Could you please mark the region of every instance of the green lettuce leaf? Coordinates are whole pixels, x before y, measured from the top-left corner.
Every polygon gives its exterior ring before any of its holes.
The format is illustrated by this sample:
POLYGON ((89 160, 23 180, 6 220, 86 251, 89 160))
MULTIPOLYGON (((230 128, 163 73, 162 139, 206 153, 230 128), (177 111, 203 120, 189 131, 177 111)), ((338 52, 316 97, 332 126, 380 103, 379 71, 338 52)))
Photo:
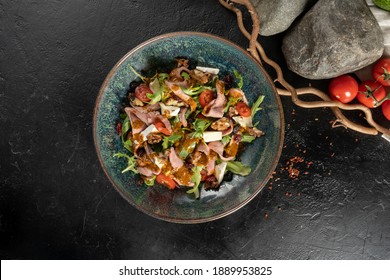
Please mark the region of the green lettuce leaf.
POLYGON ((135 156, 130 156, 126 154, 122 153, 117 153, 112 156, 119 158, 123 158, 127 159, 127 167, 121 171, 124 173, 128 171, 132 171, 134 173, 140 173, 137 170, 136 161, 135 156))
POLYGON ((245 165, 238 161, 230 161, 228 162, 227 163, 226 170, 238 175, 243 176, 248 176, 250 173, 251 172, 251 168, 249 166, 245 166, 245 165))

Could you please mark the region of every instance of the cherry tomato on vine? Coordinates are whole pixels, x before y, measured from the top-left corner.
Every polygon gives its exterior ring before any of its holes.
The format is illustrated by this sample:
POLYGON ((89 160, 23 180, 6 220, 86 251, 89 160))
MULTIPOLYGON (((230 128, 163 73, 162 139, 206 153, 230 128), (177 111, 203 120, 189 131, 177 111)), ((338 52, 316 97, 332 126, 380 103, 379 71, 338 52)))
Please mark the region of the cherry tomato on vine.
POLYGON ((390 120, 390 100, 386 100, 381 106, 382 108, 382 112, 385 117, 389 120, 390 120))
POLYGON ((335 100, 339 101, 343 103, 348 103, 352 101, 356 96, 358 92, 358 84, 357 82, 352 76, 348 75, 343 75, 332 79, 329 85, 329 93, 332 99, 335 100))
POLYGON ((243 102, 242 103, 241 101, 236 104, 235 108, 240 116, 244 117, 248 117, 251 116, 251 110, 249 106, 243 102))
POLYGON ((386 97, 386 92, 382 85, 379 83, 375 81, 370 80, 368 81, 362 82, 359 86, 359 88, 357 96, 358 101, 362 104, 369 108, 373 108, 377 106, 376 103, 380 101, 384 98, 386 97))
POLYGON ((135 92, 134 94, 136 98, 137 98, 143 102, 149 102, 151 99, 147 97, 147 94, 151 94, 153 93, 150 89, 146 84, 143 83, 136 87, 135 92))
POLYGON ((374 64, 372 72, 373 78, 384 86, 390 86, 390 58, 381 58, 374 64))
POLYGON ((176 184, 174 180, 166 175, 165 175, 161 173, 160 174, 156 176, 156 179, 157 183, 161 184, 167 187, 167 188, 172 190, 173 189, 176 187, 176 184))
POLYGON ((214 98, 214 92, 212 90, 208 89, 202 92, 199 97, 199 102, 202 107, 204 107, 211 102, 214 98))

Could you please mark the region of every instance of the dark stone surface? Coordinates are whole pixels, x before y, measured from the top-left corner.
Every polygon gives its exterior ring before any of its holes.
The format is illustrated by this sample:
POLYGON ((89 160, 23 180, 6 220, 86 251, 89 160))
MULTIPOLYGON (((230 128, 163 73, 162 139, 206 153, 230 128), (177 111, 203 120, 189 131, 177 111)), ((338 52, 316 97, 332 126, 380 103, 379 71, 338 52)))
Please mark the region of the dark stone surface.
POLYGON ((296 73, 304 77, 311 79, 325 79, 356 71, 373 63, 381 57, 384 49, 384 41, 382 33, 378 23, 371 11, 364 0, 348 1, 350 0, 319 0, 302 18, 295 26, 288 31, 283 41, 283 52, 289 68, 296 73))
MULTIPOLYGON (((156 220, 136 210, 116 193, 99 165, 93 144, 92 133, 92 114, 98 90, 107 73, 121 56, 144 40, 163 33, 181 30, 201 31, 223 36, 246 48, 248 42, 239 32, 232 13, 222 8, 217 1, 160 1, 107 1, 85 0, 77 1, 0 1, 0 255, 2 259, 390 259, 390 182, 389 143, 378 136, 367 136, 342 129, 331 129, 329 122, 333 117, 329 110, 305 110, 292 105, 288 98, 282 99, 285 110, 286 124, 285 147, 274 177, 260 195, 243 208, 230 216, 210 223, 194 225, 179 225, 156 220), (297 155, 304 161, 292 164, 301 171, 297 180, 290 179, 285 168, 289 165, 288 161, 297 155)), ((269 55, 287 68, 282 59, 281 37, 269 37, 260 39, 269 55)), ((286 70, 286 79, 298 86, 312 85, 324 87, 326 82, 305 80, 286 70)), ((384 119, 377 116, 386 126, 384 119)))

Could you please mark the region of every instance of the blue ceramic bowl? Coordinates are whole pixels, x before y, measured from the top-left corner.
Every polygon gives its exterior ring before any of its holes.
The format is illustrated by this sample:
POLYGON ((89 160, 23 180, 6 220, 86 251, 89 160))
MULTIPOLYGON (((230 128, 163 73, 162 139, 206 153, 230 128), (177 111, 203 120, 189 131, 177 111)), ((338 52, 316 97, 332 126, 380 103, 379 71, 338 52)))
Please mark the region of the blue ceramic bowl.
POLYGON ((209 34, 192 32, 179 32, 162 35, 149 40, 136 47, 119 60, 109 73, 100 89, 95 108, 94 121, 94 140, 98 156, 103 169, 117 191, 131 204, 145 213, 163 220, 179 223, 197 223, 211 221, 225 216, 237 210, 246 204, 260 192, 269 179, 277 164, 283 143, 284 123, 281 103, 274 86, 264 69, 245 51, 229 41, 209 34), (219 68, 221 73, 231 73, 235 70, 242 74, 244 83, 243 89, 251 105, 260 94, 265 96, 261 111, 257 113, 255 121, 260 121, 258 127, 265 132, 265 136, 257 139, 246 147, 239 157, 244 164, 251 166, 252 172, 248 177, 234 176, 232 181, 223 183, 218 191, 201 191, 200 199, 195 200, 184 191, 177 189, 172 192, 161 186, 149 187, 142 184, 138 176, 129 172, 122 174, 121 171, 127 163, 122 159, 113 158, 116 152, 125 152, 115 128, 118 119, 122 101, 125 97, 130 82, 137 78, 133 72, 129 70, 129 65, 138 70, 144 70, 151 74, 174 67, 177 56, 185 56, 195 65, 219 68))

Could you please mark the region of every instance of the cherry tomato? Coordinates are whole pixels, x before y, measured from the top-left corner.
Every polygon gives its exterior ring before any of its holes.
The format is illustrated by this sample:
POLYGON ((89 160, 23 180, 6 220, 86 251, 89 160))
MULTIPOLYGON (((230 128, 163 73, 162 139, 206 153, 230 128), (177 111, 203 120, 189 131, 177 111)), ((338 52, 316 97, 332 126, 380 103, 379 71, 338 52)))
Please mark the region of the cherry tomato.
POLYGON ((169 136, 170 134, 171 136, 171 133, 165 126, 162 122, 158 121, 154 123, 155 126, 158 131, 164 134, 169 136))
POLYGON ((383 104, 382 102, 381 108, 382 106, 382 112, 385 117, 389 120, 390 120, 390 100, 386 100, 383 104))
POLYGON ((156 179, 157 183, 161 184, 172 190, 173 189, 176 187, 176 184, 174 180, 168 176, 161 173, 160 174, 156 176, 156 179))
POLYGON ((147 94, 152 94, 152 92, 148 86, 146 84, 142 83, 135 89, 135 94, 134 92, 135 97, 142 101, 143 102, 149 102, 151 99, 147 97, 147 94))
POLYGON ((358 84, 356 80, 352 77, 349 75, 342 75, 331 80, 330 84, 329 85, 329 93, 332 99, 335 100, 339 101, 343 103, 348 103, 352 101, 356 96, 358 92, 358 84))
POLYGON ((373 67, 372 74, 374 79, 378 82, 385 86, 390 86, 390 58, 381 58, 383 59, 379 59, 373 67))
POLYGON ((202 92, 199 97, 199 102, 202 107, 204 107, 211 102, 214 98, 214 92, 212 90, 208 89, 202 92))
POLYGON ((244 117, 248 117, 251 116, 251 110, 248 105, 243 102, 241 102, 241 101, 237 103, 235 108, 240 116, 244 117))
POLYGON ((382 100, 386 96, 386 92, 381 84, 375 81, 370 80, 364 82, 359 85, 359 90, 357 96, 358 101, 364 105, 369 108, 373 108, 376 107, 376 102, 374 98, 378 101, 382 100), (368 96, 366 95, 372 95, 370 96, 366 97, 368 96))

